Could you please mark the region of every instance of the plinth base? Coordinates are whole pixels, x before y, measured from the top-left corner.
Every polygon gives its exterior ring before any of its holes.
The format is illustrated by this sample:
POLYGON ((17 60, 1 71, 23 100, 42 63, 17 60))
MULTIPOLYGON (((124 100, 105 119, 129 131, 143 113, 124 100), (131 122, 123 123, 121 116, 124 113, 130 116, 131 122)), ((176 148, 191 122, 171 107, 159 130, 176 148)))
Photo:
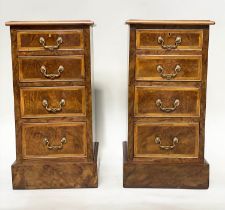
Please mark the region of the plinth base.
POLYGON ((123 142, 123 186, 127 188, 175 188, 198 189, 207 189, 209 185, 209 165, 206 161, 203 163, 189 163, 169 164, 155 163, 144 161, 127 161, 127 142, 123 142))
POLYGON ((94 142, 94 160, 89 162, 64 161, 45 161, 37 160, 31 161, 15 162, 12 166, 12 175, 13 189, 39 189, 72 188, 94 188, 98 186, 97 167, 98 142, 94 142))

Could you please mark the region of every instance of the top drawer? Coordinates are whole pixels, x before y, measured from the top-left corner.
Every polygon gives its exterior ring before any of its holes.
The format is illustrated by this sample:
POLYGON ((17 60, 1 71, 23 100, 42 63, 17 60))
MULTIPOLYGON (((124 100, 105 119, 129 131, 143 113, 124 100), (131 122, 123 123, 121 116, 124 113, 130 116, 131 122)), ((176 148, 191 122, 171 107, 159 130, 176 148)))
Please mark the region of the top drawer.
POLYGON ((50 31, 52 30, 44 31, 46 30, 35 31, 29 30, 31 31, 19 31, 17 34, 17 39, 18 51, 42 51, 42 50, 46 51, 63 50, 67 50, 82 49, 84 48, 83 39, 83 30, 56 30, 50 31))
POLYGON ((164 50, 200 50, 202 49, 203 37, 203 31, 201 30, 184 30, 186 29, 180 30, 169 29, 163 30, 165 29, 159 30, 153 30, 143 29, 141 30, 136 30, 136 48, 139 49, 143 49, 164 50))

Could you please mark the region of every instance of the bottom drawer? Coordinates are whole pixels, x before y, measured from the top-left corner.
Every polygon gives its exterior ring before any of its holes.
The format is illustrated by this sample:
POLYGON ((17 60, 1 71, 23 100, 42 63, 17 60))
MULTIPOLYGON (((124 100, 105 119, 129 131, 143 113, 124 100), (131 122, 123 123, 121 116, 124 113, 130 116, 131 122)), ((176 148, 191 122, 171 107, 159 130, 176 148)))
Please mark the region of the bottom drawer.
POLYGON ((197 123, 157 123, 141 122, 137 122, 134 126, 134 157, 139 157, 162 158, 197 158, 199 153, 199 124, 197 123))
POLYGON ((44 158, 65 157, 86 157, 86 146, 87 148, 86 139, 86 122, 75 122, 73 123, 24 123, 22 126, 22 153, 24 159, 31 158, 44 158))

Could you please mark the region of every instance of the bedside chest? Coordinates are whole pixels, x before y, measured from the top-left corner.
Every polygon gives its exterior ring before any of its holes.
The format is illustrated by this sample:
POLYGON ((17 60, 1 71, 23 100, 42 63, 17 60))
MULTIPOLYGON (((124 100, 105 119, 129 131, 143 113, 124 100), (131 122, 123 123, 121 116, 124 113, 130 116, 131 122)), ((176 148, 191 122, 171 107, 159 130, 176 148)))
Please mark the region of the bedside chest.
POLYGON ((215 23, 211 21, 152 21, 130 20, 126 22, 130 28, 129 55, 129 72, 128 125, 128 143, 123 143, 124 154, 123 177, 124 187, 151 187, 174 188, 208 188, 209 180, 209 166, 204 157, 205 123, 206 93, 207 67, 209 30, 209 26, 215 23))
POLYGON ((7 22, 6 25, 10 27, 11 37, 14 93, 16 133, 16 160, 12 167, 12 180, 14 189, 57 188, 97 187, 97 162, 98 142, 93 143, 92 136, 92 112, 91 79, 91 41, 90 39, 93 21, 61 21, 21 22, 7 22))

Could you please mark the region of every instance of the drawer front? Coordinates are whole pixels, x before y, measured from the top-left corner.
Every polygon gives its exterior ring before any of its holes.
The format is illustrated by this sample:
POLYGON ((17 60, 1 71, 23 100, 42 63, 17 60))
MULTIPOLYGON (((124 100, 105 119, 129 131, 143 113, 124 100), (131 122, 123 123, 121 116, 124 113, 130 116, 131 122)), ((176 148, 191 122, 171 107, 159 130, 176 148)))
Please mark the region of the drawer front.
POLYGON ((161 29, 163 30, 151 30, 145 29, 147 30, 137 30, 136 33, 136 45, 137 49, 154 49, 161 50, 159 49, 166 50, 180 50, 178 49, 185 50, 200 50, 202 49, 203 39, 203 31, 201 30, 176 30, 172 29, 168 30, 161 29))
POLYGON ((134 126, 134 157, 167 158, 183 158, 198 157, 199 151, 199 123, 152 123, 146 122, 148 123, 136 123, 134 126))
POLYGON ((200 93, 199 88, 191 87, 170 87, 156 86, 152 87, 146 86, 135 86, 134 112, 135 116, 140 117, 200 117, 200 93))
POLYGON ((22 118, 28 118, 49 117, 59 117, 82 116, 86 116, 85 91, 85 86, 76 86, 74 87, 26 87, 20 89, 21 99, 21 114, 22 118))
POLYGON ((136 60, 136 69, 135 74, 136 80, 141 81, 200 81, 201 79, 202 67, 202 57, 200 56, 155 56, 137 55, 136 60))
POLYGON ((19 78, 20 82, 27 82, 48 81, 80 81, 84 80, 85 75, 84 64, 84 56, 82 55, 78 55, 76 56, 29 56, 19 57, 19 78))
POLYGON ((68 157, 85 157, 87 149, 86 148, 86 124, 87 123, 83 122, 75 123, 53 123, 49 124, 45 123, 27 123, 23 124, 22 129, 22 150, 23 158, 45 158, 68 157))
POLYGON ((17 40, 18 50, 21 51, 37 51, 44 50, 44 51, 48 50, 50 51, 79 49, 83 49, 84 48, 83 39, 83 30, 52 30, 44 31, 46 30, 41 30, 39 31, 21 31, 17 33, 17 40))

